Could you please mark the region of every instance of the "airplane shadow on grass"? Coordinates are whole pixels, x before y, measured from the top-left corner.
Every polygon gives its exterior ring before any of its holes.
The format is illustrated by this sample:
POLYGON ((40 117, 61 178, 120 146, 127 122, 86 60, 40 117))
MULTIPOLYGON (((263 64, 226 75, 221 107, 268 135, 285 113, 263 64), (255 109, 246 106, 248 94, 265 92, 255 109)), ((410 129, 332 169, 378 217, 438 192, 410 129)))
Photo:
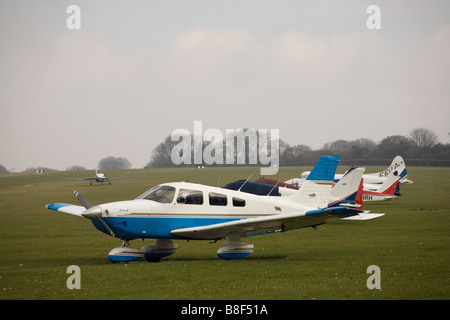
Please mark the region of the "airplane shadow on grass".
POLYGON ((231 259, 225 260, 220 258, 216 256, 206 257, 197 257, 193 256, 192 258, 185 257, 171 257, 166 259, 162 259, 158 262, 147 262, 144 258, 132 261, 127 262, 113 263, 104 257, 91 257, 87 258, 83 257, 74 257, 73 260, 69 260, 66 258, 59 260, 47 260, 48 263, 57 266, 63 266, 76 265, 81 267, 86 266, 104 265, 123 264, 157 264, 180 263, 212 262, 218 262, 243 263, 246 261, 274 261, 284 259, 288 256, 284 255, 275 254, 266 256, 258 255, 250 256, 244 259, 231 259))

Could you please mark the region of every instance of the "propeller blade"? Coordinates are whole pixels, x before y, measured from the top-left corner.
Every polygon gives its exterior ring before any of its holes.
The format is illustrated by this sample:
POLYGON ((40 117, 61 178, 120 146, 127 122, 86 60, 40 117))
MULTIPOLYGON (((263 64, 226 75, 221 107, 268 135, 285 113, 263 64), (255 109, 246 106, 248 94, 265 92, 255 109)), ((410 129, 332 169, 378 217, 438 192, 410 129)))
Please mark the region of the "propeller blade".
POLYGON ((86 209, 87 210, 80 214, 82 215, 82 216, 89 219, 98 221, 102 223, 103 225, 114 238, 116 236, 115 235, 111 228, 108 225, 102 218, 102 210, 100 206, 92 206, 87 199, 86 199, 79 193, 75 189, 74 194, 80 202, 86 209))
POLYGON ((93 207, 89 202, 89 201, 82 196, 79 192, 75 190, 74 193, 74 194, 83 206, 87 209, 89 209, 93 207))
POLYGON ((111 236, 115 237, 115 235, 111 228, 102 220, 104 219, 99 218, 100 223, 101 222, 111 235, 111 236))

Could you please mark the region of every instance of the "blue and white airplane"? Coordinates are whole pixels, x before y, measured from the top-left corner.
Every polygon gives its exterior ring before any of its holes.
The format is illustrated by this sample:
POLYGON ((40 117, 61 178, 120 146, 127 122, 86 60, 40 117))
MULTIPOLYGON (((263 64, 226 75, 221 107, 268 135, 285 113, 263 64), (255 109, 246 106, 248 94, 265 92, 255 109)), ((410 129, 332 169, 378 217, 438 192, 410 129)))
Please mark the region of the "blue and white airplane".
POLYGON ((307 178, 301 189, 289 195, 281 197, 262 196, 235 190, 184 182, 165 183, 155 186, 133 200, 107 203, 93 206, 75 190, 76 196, 83 206, 61 203, 47 204, 48 209, 66 213, 90 219, 97 229, 123 241, 122 246, 109 251, 108 259, 114 262, 125 262, 143 258, 149 261, 157 261, 174 253, 178 247, 172 240, 177 239, 216 240, 225 239, 225 244, 217 251, 219 258, 232 259, 244 258, 252 253, 254 246, 244 243, 241 238, 256 235, 309 227, 315 227, 324 223, 340 219, 357 220, 367 220, 379 217, 384 214, 368 213, 351 206, 328 207, 331 190, 339 156, 322 156, 307 178), (129 247, 129 240, 155 238, 155 243, 138 248, 129 247))

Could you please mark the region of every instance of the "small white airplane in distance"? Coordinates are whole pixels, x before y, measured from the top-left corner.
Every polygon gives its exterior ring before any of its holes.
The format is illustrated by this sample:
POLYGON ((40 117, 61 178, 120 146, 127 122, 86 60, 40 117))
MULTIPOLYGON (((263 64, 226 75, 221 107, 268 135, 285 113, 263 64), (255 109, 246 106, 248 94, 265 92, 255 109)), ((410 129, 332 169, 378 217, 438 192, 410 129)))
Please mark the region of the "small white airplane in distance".
POLYGON ((123 179, 132 178, 132 176, 123 177, 115 178, 107 178, 104 173, 98 173, 98 171, 96 168, 96 177, 94 178, 88 178, 84 179, 78 178, 66 178, 70 180, 85 181, 89 181, 91 186, 93 182, 101 183, 103 186, 103 182, 108 182, 110 186, 111 185, 111 181, 123 179))
POLYGON ((75 190, 76 196, 83 206, 79 206, 65 203, 55 203, 47 205, 48 209, 90 219, 97 229, 123 241, 122 246, 109 251, 108 259, 114 262, 125 262, 143 258, 149 261, 158 261, 162 258, 172 254, 176 251, 178 245, 173 243, 172 239, 219 240, 225 238, 225 245, 219 248, 217 254, 222 259, 236 259, 243 258, 251 254, 254 246, 245 244, 240 238, 307 227, 316 227, 327 222, 344 219, 351 220, 367 220, 379 217, 384 214, 367 213, 351 206, 328 207, 330 194, 339 156, 322 156, 319 160, 301 189, 289 196, 277 197, 256 195, 240 191, 185 182, 176 182, 160 184, 143 193, 134 200, 113 202, 93 206, 75 190), (130 248, 128 240, 154 238, 156 243, 144 245, 140 248, 130 248))
MULTIPOLYGON (((399 184, 411 184, 414 182, 407 179, 407 172, 405 162, 401 156, 396 156, 393 160, 390 166, 385 170, 375 173, 363 174, 364 184, 383 184, 386 180, 389 174, 397 171, 399 178, 399 184)), ((306 171, 301 173, 298 178, 289 179, 284 182, 296 186, 300 186, 306 179, 311 171, 306 171)), ((335 174, 334 181, 336 182, 343 177, 343 174, 335 174)))

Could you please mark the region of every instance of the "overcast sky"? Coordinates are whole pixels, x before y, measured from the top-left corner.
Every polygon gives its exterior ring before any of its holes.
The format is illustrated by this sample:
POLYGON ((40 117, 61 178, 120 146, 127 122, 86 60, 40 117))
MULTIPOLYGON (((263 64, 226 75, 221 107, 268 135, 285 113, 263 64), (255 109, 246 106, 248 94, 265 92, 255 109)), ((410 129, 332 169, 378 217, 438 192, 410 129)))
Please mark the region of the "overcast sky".
POLYGON ((414 128, 425 127, 434 131, 443 143, 450 143, 450 1, 316 1, 251 0, 115 1, 10 1, 0 0, 0 163, 10 170, 21 171, 29 167, 43 166, 63 170, 72 165, 80 165, 92 170, 103 157, 126 157, 136 169, 148 164, 153 149, 177 128, 185 128, 192 132, 195 120, 203 121, 203 131, 213 127, 221 130, 242 128, 279 129, 281 139, 292 145, 303 144, 318 150, 324 143, 340 139, 370 138, 377 142, 389 135, 406 135, 414 128), (370 30, 365 23, 370 15, 365 11, 373 3, 381 8, 381 30, 370 30), (69 30, 65 22, 71 15, 65 11, 73 3, 81 8, 81 30, 69 30))

